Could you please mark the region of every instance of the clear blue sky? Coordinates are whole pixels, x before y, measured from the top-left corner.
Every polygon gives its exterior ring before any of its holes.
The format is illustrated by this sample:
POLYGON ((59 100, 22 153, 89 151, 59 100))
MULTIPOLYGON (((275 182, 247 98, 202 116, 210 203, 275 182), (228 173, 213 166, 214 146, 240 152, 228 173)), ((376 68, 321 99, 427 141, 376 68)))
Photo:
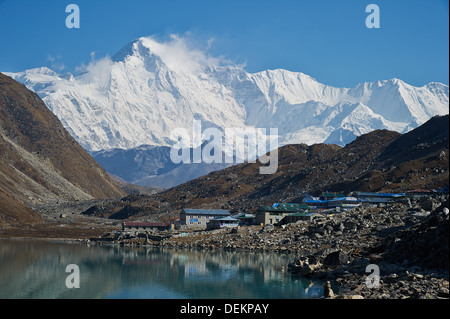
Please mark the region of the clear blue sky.
POLYGON ((153 35, 163 39, 171 34, 186 36, 201 48, 206 48, 209 39, 214 39, 208 52, 215 57, 221 55, 237 63, 246 63, 246 70, 250 72, 279 68, 306 73, 325 84, 341 87, 351 87, 360 82, 387 79, 396 77, 418 87, 432 81, 449 83, 449 0, 443 0, 342 0, 311 0, 307 1, 295 0, 120 0, 0 0, 0 71, 16 72, 40 66, 65 66, 64 71, 73 72, 77 66, 90 61, 92 51, 99 58, 106 55, 113 55, 127 43, 139 37, 153 35), (72 2, 80 7, 81 29, 68 29, 65 25, 67 14, 64 9, 72 2), (380 9, 381 28, 377 29, 366 29, 365 21, 368 14, 364 10, 369 3, 377 4, 380 9))

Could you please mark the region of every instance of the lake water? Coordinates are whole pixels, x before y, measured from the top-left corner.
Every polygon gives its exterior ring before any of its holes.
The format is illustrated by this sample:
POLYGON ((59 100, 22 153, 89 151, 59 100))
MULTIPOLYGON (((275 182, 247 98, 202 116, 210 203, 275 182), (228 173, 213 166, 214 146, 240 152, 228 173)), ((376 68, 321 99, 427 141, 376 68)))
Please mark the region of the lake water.
POLYGON ((239 252, 187 250, 150 248, 139 248, 70 244, 57 242, 2 239, 0 243, 0 299, 42 299, 66 299, 201 299, 294 299, 317 298, 323 295, 323 283, 310 281, 290 274, 284 271, 295 257, 278 254, 239 252), (71 264, 77 265, 79 270, 79 288, 67 288, 66 281, 67 277, 72 284, 76 272, 66 272, 66 267, 71 264))

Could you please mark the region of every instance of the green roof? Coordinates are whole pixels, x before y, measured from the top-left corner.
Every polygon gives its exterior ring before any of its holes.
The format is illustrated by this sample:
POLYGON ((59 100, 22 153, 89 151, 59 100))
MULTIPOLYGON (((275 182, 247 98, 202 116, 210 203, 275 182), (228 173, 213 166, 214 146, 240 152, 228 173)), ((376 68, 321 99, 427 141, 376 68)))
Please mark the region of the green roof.
POLYGON ((232 217, 237 218, 254 218, 254 215, 253 214, 249 214, 244 213, 240 214, 232 217))
POLYGON ((260 207, 257 211, 272 212, 277 212, 281 213, 286 212, 295 212, 307 210, 309 209, 308 205, 304 204, 279 204, 275 207, 265 206, 260 207))
POLYGON ((325 192, 324 194, 323 192, 321 196, 324 197, 345 197, 345 195, 341 193, 337 193, 325 192))

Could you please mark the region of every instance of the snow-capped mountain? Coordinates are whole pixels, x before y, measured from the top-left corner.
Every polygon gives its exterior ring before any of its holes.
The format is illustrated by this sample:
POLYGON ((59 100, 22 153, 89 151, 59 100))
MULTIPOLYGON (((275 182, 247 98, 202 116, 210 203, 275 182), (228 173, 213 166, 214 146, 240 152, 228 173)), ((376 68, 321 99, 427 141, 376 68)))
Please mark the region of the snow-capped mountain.
POLYGON ((388 129, 403 133, 425 123, 431 116, 449 114, 449 86, 439 83, 431 83, 422 87, 414 87, 398 79, 394 79, 360 84, 353 88, 337 88, 323 84, 305 74, 278 69, 249 74, 240 66, 225 64, 221 60, 208 57, 202 52, 187 48, 182 39, 174 38, 172 42, 160 43, 149 37, 143 37, 129 44, 111 58, 107 57, 90 63, 80 75, 59 74, 47 68, 32 69, 24 72, 7 74, 37 93, 83 147, 90 152, 118 148, 129 149, 144 145, 172 146, 175 142, 169 138, 173 129, 184 128, 191 132, 194 119, 201 120, 203 127, 278 128, 279 144, 328 142, 344 145, 360 135, 378 129, 388 129))

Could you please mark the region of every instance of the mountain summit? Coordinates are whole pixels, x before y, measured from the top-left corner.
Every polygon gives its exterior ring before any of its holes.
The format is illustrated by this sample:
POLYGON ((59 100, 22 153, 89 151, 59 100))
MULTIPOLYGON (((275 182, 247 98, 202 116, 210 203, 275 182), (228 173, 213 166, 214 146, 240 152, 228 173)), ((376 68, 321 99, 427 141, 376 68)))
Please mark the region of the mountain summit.
POLYGON ((58 74, 46 68, 42 68, 7 74, 38 94, 80 144, 88 151, 110 150, 115 148, 130 149, 144 145, 171 146, 175 143, 170 138, 170 133, 177 128, 192 129, 194 119, 202 121, 203 127, 278 128, 281 145, 302 143, 311 144, 324 142, 345 145, 361 135, 377 129, 386 129, 404 133, 424 123, 435 115, 449 114, 449 86, 439 83, 431 83, 422 87, 414 87, 398 79, 362 83, 353 88, 337 88, 323 84, 305 74, 278 69, 249 74, 242 68, 208 56, 202 51, 191 49, 182 38, 175 38, 163 44, 150 37, 144 37, 131 42, 111 58, 107 57, 90 63, 80 75, 58 74))

